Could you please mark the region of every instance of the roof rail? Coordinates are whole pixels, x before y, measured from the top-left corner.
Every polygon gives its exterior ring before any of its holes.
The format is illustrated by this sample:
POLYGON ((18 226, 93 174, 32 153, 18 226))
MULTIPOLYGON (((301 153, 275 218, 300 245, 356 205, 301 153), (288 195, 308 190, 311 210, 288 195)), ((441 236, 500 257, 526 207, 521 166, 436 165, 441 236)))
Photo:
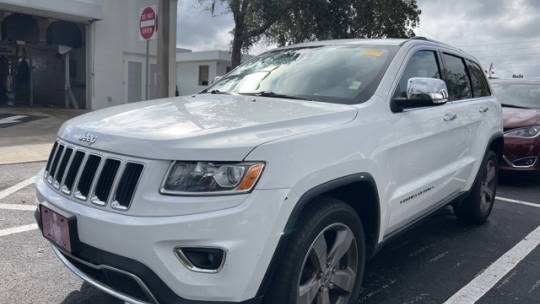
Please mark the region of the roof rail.
POLYGON ((412 37, 402 42, 400 45, 401 46, 408 42, 416 40, 426 41, 438 44, 443 45, 447 47, 452 48, 457 50, 461 50, 460 49, 446 43, 439 41, 431 39, 421 36, 414 36, 416 37, 412 37))
POLYGON ((429 41, 433 41, 425 37, 421 36, 414 36, 416 37, 412 37, 405 40, 399 45, 402 46, 408 42, 416 40, 429 41))

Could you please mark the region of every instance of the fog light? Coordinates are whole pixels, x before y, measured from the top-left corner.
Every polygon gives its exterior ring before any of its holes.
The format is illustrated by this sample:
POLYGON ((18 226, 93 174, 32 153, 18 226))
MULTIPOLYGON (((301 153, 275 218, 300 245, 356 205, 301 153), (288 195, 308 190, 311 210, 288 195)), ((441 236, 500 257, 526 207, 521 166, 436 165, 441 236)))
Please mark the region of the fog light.
POLYGON ((536 163, 537 157, 525 157, 527 158, 523 158, 515 160, 512 162, 515 166, 522 167, 530 167, 534 165, 536 163))
POLYGON ((219 272, 222 268, 224 264, 225 260, 225 253, 224 249, 214 248, 183 247, 175 249, 175 253, 183 264, 189 269, 196 272, 215 273, 219 272))

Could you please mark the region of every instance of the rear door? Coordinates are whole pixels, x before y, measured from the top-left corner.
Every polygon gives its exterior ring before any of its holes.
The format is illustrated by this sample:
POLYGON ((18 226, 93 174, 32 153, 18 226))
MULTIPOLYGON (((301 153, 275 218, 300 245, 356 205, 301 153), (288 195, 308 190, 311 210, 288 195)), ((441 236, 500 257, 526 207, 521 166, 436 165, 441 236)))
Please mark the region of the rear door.
POLYGON ((470 147, 471 158, 475 159, 476 163, 473 167, 467 184, 467 188, 471 186, 485 154, 486 146, 491 138, 486 134, 494 134, 496 128, 500 127, 501 108, 495 97, 492 94, 486 77, 480 65, 473 60, 467 59, 466 61, 471 81, 473 92, 473 99, 471 100, 467 111, 474 121, 471 124, 471 133, 472 137, 470 147))
POLYGON ((456 116, 454 123, 461 128, 461 133, 464 134, 462 145, 459 152, 459 169, 456 173, 455 179, 458 184, 460 189, 466 190, 474 177, 485 152, 486 143, 490 138, 485 138, 485 134, 490 134, 489 125, 485 119, 491 107, 491 113, 495 113, 495 110, 488 100, 490 94, 486 79, 479 65, 470 60, 450 52, 442 52, 441 56, 444 68, 444 73, 449 92, 449 109, 452 114, 456 116))

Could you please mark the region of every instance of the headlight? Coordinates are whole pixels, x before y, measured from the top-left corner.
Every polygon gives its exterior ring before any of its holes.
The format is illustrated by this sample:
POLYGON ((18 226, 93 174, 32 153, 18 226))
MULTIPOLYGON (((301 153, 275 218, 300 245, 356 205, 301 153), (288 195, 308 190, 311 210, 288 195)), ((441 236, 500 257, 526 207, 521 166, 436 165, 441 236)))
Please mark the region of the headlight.
POLYGON ((188 195, 207 195, 230 194, 236 194, 245 193, 251 191, 259 179, 264 167, 264 163, 258 162, 234 163, 204 162, 190 162, 176 161, 170 168, 163 184, 161 192, 165 194, 188 195))
POLYGON ((540 133, 540 126, 532 126, 530 127, 522 128, 510 130, 505 133, 505 136, 511 137, 526 138, 533 138, 539 135, 540 133))

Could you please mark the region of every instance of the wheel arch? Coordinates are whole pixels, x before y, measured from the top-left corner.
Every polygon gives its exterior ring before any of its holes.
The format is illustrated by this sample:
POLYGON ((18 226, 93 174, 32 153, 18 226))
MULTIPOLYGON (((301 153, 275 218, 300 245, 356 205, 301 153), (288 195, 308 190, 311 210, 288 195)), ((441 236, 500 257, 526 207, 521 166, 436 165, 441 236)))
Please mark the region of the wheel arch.
POLYGON ((504 148, 504 134, 499 132, 491 136, 486 149, 486 154, 488 150, 493 150, 496 154, 499 159, 499 163, 503 160, 504 148))
POLYGON ((380 229, 381 231, 381 211, 378 190, 373 176, 368 173, 359 173, 338 178, 316 186, 303 193, 296 203, 294 208, 290 215, 276 250, 258 292, 259 297, 265 295, 271 286, 274 274, 279 266, 281 259, 285 257, 290 237, 296 230, 303 214, 312 208, 316 208, 317 198, 324 196, 330 196, 341 200, 349 204, 357 213, 361 219, 366 237, 366 248, 367 258, 371 257, 378 248, 380 229))

